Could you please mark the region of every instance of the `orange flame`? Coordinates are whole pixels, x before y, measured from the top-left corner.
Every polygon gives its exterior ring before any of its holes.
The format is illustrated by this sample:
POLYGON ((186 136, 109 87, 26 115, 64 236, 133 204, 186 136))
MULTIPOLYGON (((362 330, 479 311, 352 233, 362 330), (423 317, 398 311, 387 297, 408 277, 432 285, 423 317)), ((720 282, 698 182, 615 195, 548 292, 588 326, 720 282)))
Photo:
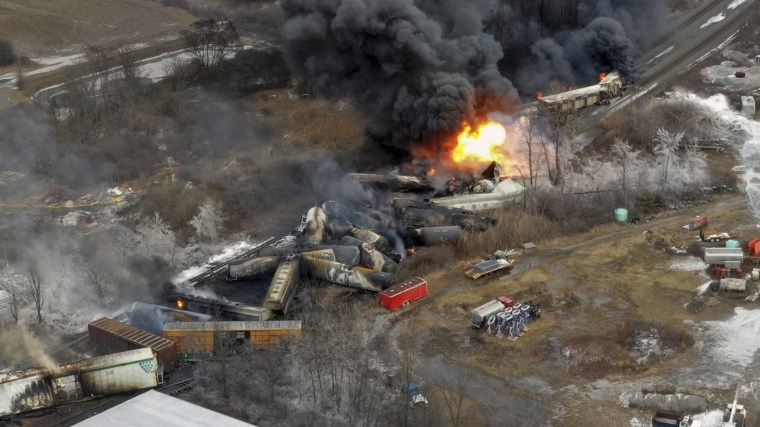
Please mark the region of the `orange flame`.
POLYGON ((415 247, 409 247, 411 248, 407 248, 406 251, 408 255, 412 255, 416 253, 417 252, 417 248, 415 247))
POLYGON ((536 97, 539 101, 540 100, 543 98, 543 94, 540 90, 539 93, 538 91, 536 97))
POLYGON ((178 309, 184 309, 185 305, 184 301, 181 299, 177 299, 176 304, 178 309))
POLYGON ((599 80, 600 82, 606 78, 607 74, 604 72, 600 72, 599 75, 599 80))
POLYGON ((501 124, 494 122, 488 122, 478 126, 478 128, 473 130, 468 124, 465 124, 463 130, 457 137, 457 144, 452 151, 451 156, 454 161, 460 163, 467 160, 480 161, 489 161, 500 160, 502 156, 499 149, 506 140, 506 130, 501 124))
POLYGON ((433 176, 437 173, 437 169, 435 168, 431 168, 431 169, 427 171, 426 175, 429 176, 433 176))

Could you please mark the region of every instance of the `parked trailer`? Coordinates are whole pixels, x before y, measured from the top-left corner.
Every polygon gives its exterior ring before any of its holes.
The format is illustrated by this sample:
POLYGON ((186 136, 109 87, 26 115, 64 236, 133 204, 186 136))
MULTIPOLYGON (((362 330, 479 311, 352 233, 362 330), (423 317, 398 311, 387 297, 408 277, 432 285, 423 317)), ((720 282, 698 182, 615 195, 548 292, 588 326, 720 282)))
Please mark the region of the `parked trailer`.
POLYGON ((114 353, 141 348, 151 348, 163 365, 163 369, 168 372, 176 368, 179 362, 176 345, 172 341, 165 338, 137 328, 128 324, 109 318, 102 318, 87 325, 91 350, 101 355, 114 353))
POLYGON ((379 297, 380 304, 388 310, 394 310, 406 304, 414 301, 428 295, 428 284, 425 279, 419 277, 416 277, 392 286, 380 292, 379 297))
POLYGON ((150 347, 133 350, 63 364, 50 368, 34 368, 0 375, 0 417, 47 408, 60 404, 74 401, 84 398, 110 395, 154 387, 163 382, 163 374, 158 361, 150 347))
POLYGON ((248 343, 251 348, 267 347, 279 340, 284 338, 301 336, 301 321, 224 321, 220 322, 167 322, 164 326, 163 336, 174 342, 177 346, 179 357, 183 360, 202 360, 212 357, 215 352, 225 347, 230 348, 248 343))

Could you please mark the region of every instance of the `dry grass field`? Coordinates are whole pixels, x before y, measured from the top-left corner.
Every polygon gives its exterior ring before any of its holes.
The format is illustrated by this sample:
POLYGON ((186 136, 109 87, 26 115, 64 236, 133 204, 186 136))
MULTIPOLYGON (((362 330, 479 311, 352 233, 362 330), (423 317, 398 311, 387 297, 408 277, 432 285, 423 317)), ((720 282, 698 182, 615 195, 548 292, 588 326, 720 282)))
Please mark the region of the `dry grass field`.
POLYGON ((159 1, 147 0, 63 0, 57 1, 39 0, 23 1, 0 0, 0 38, 9 40, 18 52, 31 58, 69 55, 79 51, 88 44, 101 45, 132 43, 147 43, 163 38, 176 37, 180 31, 195 19, 189 12, 178 8, 162 6, 159 1))

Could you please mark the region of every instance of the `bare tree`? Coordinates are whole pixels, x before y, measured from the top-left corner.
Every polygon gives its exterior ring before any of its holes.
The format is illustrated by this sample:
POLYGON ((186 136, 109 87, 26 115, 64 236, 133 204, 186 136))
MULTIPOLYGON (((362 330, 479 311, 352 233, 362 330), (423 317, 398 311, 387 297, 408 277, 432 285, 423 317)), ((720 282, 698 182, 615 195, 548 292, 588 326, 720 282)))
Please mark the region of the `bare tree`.
POLYGON ((451 422, 453 426, 457 427, 460 425, 464 400, 469 396, 470 390, 470 384, 471 378, 465 371, 460 369, 455 372, 446 386, 441 389, 441 394, 451 422))
POLYGON ((675 156, 681 140, 683 137, 683 132, 672 134, 664 129, 660 128, 654 141, 655 144, 654 151, 659 158, 663 168, 661 178, 661 189, 666 189, 668 182, 668 173, 669 167, 675 156))
POLYGON ((19 316, 19 301, 18 288, 9 280, 0 281, 0 289, 3 290, 7 293, 9 298, 8 303, 8 308, 11 315, 14 321, 14 324, 18 324, 19 316))
POLYGON ((239 46, 239 36, 233 23, 226 19, 217 22, 213 19, 209 18, 207 19, 201 19, 190 24, 190 29, 181 31, 181 33, 195 60, 198 64, 205 68, 210 68, 219 66, 226 56, 239 46))
MULTIPOLYGON (((543 111, 552 129, 548 137, 542 137, 541 141, 545 159, 547 163, 547 170, 549 178, 554 186, 562 189, 564 186, 564 167, 568 163, 565 157, 569 152, 566 146, 572 139, 579 124, 577 115, 574 109, 565 105, 559 104, 549 104, 544 107, 543 111), (553 154, 553 159, 550 159, 550 153, 553 154)), ((552 93, 559 93, 563 90, 553 84, 552 93)))
POLYGON ((29 268, 29 282, 30 298, 34 301, 38 323, 41 324, 43 320, 42 313, 43 308, 46 301, 46 297, 43 293, 43 281, 38 271, 34 268, 29 268))
POLYGON ((90 282, 95 290, 97 297, 105 303, 107 304, 107 287, 110 280, 110 276, 107 270, 92 262, 89 262, 81 267, 81 276, 90 282))
POLYGON ((637 161, 638 153, 634 151, 628 142, 628 140, 623 141, 621 138, 615 138, 610 149, 612 154, 616 159, 620 167, 621 181, 620 193, 623 198, 628 190, 627 179, 628 171, 631 165, 637 161))

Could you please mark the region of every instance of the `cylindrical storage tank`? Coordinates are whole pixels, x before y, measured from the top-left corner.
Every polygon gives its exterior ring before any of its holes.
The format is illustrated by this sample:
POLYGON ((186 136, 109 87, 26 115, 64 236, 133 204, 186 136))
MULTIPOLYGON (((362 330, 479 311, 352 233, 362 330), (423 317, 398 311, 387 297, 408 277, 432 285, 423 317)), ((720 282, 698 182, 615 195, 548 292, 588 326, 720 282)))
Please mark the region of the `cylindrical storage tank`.
POLYGON ((335 283, 364 290, 378 292, 390 286, 395 275, 391 273, 376 271, 360 267, 353 267, 335 262, 321 260, 315 259, 310 263, 315 277, 335 283))
POLYGON ((751 278, 754 280, 760 280, 760 270, 754 267, 751 273, 751 278))
POLYGON ((228 279, 235 280, 246 278, 251 278, 263 275, 274 271, 277 267, 280 261, 281 256, 262 256, 253 258, 237 263, 230 263, 228 266, 228 279))
POLYGON ((352 230, 351 234, 356 238, 363 241, 363 242, 372 244, 374 247, 382 252, 385 252, 389 250, 390 246, 388 239, 368 229, 356 227, 352 230))
POLYGON ((362 256, 362 265, 377 271, 380 271, 392 273, 396 273, 398 269, 398 264, 382 253, 378 251, 371 244, 364 243, 361 248, 362 256))
POLYGON ((721 264, 733 261, 742 263, 744 259, 744 255, 741 248, 703 248, 703 260, 708 264, 721 264))
POLYGON ((439 227, 424 227, 416 230, 421 242, 422 246, 434 246, 457 241, 461 236, 462 230, 460 226, 443 226, 439 227))
POLYGON ((360 249, 356 246, 330 245, 323 246, 318 247, 332 250, 335 256, 335 261, 340 263, 349 265, 354 266, 358 265, 361 259, 361 253, 360 249))
POLYGON ((326 213, 321 207, 313 207, 307 211, 306 218, 306 226, 304 230, 304 239, 305 243, 315 245, 319 244, 324 240, 325 224, 328 218, 326 213))
POLYGON ((730 239, 726 241, 726 245, 724 246, 727 248, 740 248, 741 246, 740 242, 738 240, 730 239))
POLYGON ((626 222, 628 219, 628 210, 624 208, 618 208, 614 210, 616 221, 621 222, 626 222))

